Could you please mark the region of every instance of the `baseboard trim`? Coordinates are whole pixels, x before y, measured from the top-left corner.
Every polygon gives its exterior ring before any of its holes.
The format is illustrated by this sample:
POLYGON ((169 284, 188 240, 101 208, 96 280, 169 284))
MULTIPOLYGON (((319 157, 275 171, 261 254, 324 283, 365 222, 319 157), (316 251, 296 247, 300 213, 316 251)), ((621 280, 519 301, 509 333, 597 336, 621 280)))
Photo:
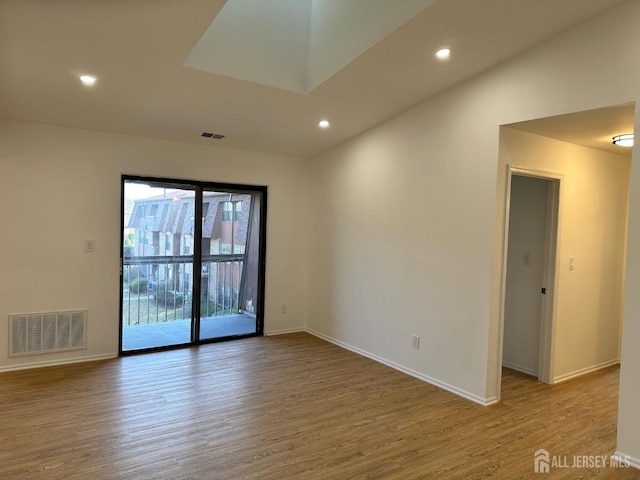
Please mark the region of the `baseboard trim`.
POLYGON ((312 329, 307 328, 305 331, 310 334, 345 349, 353 352, 390 367, 403 373, 407 374, 432 385, 450 392, 482 406, 488 406, 497 403, 497 397, 483 398, 434 378, 403 366, 361 349, 321 333, 312 329))
POLYGON ((619 359, 615 359, 605 362, 589 367, 581 369, 565 374, 557 376, 553 378, 553 384, 560 383, 580 376, 621 363, 619 359))
POLYGON ((288 334, 295 333, 302 333, 307 331, 306 329, 302 328, 294 328, 290 329, 284 329, 265 331, 264 334, 266 336, 272 336, 288 334))
POLYGON ((35 368, 40 368, 64 365, 78 363, 91 362, 95 361, 113 359, 118 357, 118 353, 112 353, 110 354, 96 355, 70 358, 57 360, 34 362, 26 364, 4 366, 0 367, 0 372, 4 372, 24 370, 35 368))
POLYGON ((625 465, 625 461, 626 463, 627 461, 629 466, 634 468, 640 470, 640 459, 631 456, 619 451, 616 451, 612 456, 612 457, 616 457, 620 460, 622 465, 625 465))
POLYGON ((503 366, 508 368, 531 376, 538 377, 538 372, 528 368, 513 364, 509 362, 503 361, 503 366))

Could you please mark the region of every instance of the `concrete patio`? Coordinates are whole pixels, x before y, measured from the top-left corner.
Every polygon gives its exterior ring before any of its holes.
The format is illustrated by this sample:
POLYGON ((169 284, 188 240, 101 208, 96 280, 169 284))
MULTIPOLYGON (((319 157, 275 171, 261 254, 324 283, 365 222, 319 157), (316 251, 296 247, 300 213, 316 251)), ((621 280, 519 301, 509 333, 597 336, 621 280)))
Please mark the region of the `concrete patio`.
MULTIPOLYGON (((123 326, 123 351, 131 351, 170 345, 190 343, 191 320, 178 320, 165 322, 123 326)), ((256 319, 242 314, 229 315, 201 318, 200 339, 211 339, 256 333, 256 319)))

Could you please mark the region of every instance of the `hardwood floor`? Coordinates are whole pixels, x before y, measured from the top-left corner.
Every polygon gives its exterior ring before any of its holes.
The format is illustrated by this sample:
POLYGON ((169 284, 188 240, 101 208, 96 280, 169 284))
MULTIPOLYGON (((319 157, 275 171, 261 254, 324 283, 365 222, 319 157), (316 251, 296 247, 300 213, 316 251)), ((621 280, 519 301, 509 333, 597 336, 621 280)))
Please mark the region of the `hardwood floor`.
POLYGON ((544 385, 525 375, 505 370, 502 403, 485 408, 304 333, 283 336, 259 338, 98 362, 0 374, 0 478, 15 479, 359 479, 381 479, 574 478, 623 479, 640 478, 640 472, 631 468, 551 469, 551 474, 535 475, 533 469, 534 451, 543 447, 556 456, 591 455, 610 455, 615 451, 618 383, 618 368, 611 368, 555 386, 544 385))

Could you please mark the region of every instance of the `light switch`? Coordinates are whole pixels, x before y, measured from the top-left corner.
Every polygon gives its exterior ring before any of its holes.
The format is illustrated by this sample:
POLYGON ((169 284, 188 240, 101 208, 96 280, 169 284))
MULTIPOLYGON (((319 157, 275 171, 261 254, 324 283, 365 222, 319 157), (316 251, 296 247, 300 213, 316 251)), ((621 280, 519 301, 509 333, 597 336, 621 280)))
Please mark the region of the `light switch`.
POLYGON ((95 244, 94 240, 86 240, 85 243, 85 251, 90 253, 94 252, 95 248, 95 244))
POLYGON ((574 270, 575 264, 575 259, 574 257, 570 257, 569 260, 569 270, 574 270))
POLYGON ((527 266, 531 264, 531 255, 529 252, 525 252, 523 255, 523 265, 527 265, 527 266))

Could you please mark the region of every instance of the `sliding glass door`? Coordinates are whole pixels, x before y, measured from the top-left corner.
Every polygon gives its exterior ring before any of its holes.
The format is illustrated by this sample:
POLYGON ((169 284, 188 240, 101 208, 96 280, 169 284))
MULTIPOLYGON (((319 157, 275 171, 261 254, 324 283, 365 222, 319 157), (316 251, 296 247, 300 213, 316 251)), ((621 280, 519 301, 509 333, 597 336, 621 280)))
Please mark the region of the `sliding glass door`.
POLYGON ((211 339, 253 333, 256 329, 256 319, 258 272, 256 262, 259 257, 260 231, 260 208, 262 195, 258 193, 232 193, 214 190, 206 190, 203 194, 203 221, 201 254, 202 266, 200 308, 200 339, 211 339))
POLYGON ((199 343, 262 333, 262 319, 264 268, 264 232, 265 188, 124 177, 123 184, 122 268, 121 281, 121 336, 120 349, 123 353, 199 343))

